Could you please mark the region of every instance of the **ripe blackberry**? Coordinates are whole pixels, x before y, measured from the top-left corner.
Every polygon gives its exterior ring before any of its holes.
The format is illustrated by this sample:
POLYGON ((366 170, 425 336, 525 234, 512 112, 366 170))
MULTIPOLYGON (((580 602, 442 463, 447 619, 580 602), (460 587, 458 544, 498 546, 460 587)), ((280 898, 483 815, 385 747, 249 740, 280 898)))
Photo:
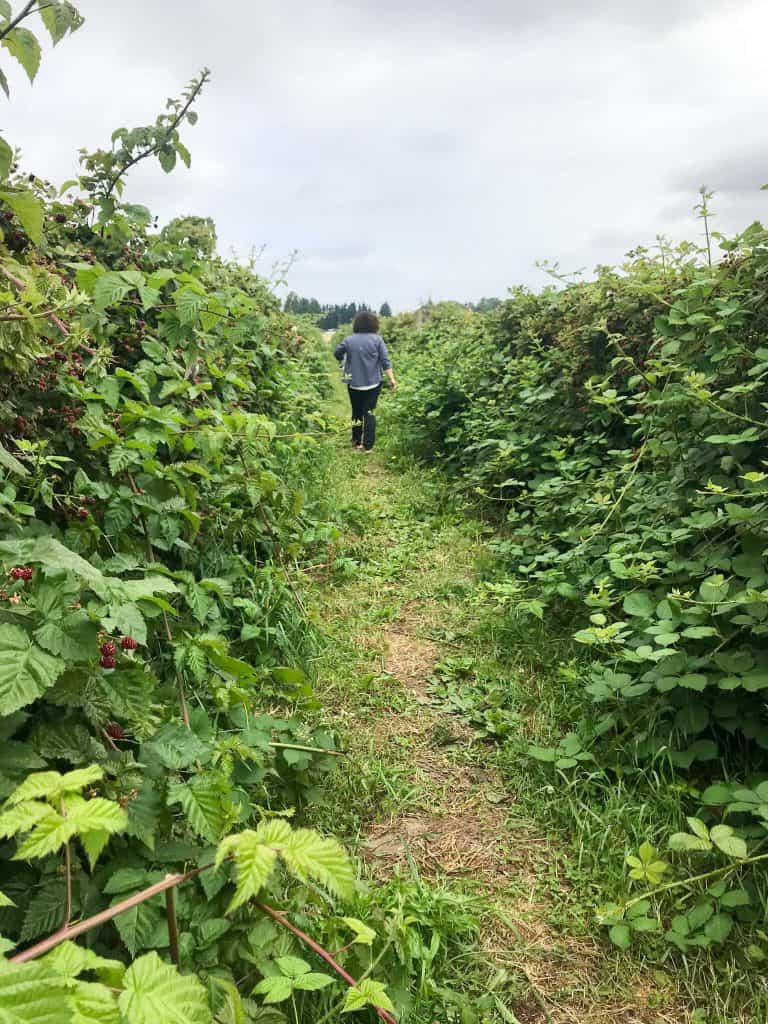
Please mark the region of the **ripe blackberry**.
POLYGON ((106 642, 101 645, 100 651, 102 655, 106 657, 113 657, 116 653, 117 649, 115 643, 111 642, 106 642))
POLYGON ((125 733, 121 725, 114 722, 107 725, 106 730, 107 735, 114 740, 121 740, 125 738, 125 733))
POLYGON ((111 656, 102 656, 100 660, 100 665, 105 669, 115 669, 117 663, 115 658, 111 656))
POLYGON ((133 637, 129 636, 122 636, 120 643, 122 649, 126 651, 132 650, 136 650, 138 645, 137 641, 133 637))

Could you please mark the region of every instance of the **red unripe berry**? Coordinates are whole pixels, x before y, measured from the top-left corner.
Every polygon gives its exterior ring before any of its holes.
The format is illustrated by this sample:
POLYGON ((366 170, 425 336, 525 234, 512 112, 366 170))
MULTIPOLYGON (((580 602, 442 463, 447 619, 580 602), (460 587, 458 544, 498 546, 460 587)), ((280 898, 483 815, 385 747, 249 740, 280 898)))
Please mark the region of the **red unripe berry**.
POLYGON ((120 740, 124 739, 125 735, 124 731, 121 725, 113 722, 106 727, 106 731, 107 735, 116 740, 120 740))
POLYGON ((101 666, 105 669, 112 669, 116 668, 116 659, 112 656, 105 656, 107 655, 101 657, 100 662, 101 666))
POLYGON ((124 650, 136 650, 138 645, 136 640, 132 637, 128 636, 123 636, 121 639, 121 648, 124 650))
POLYGON ((83 507, 78 507, 78 514, 80 518, 84 519, 88 518, 90 514, 87 508, 83 507))
POLYGON ((106 642, 101 645, 100 651, 102 655, 107 657, 111 657, 115 655, 117 649, 115 643, 111 642, 106 642))

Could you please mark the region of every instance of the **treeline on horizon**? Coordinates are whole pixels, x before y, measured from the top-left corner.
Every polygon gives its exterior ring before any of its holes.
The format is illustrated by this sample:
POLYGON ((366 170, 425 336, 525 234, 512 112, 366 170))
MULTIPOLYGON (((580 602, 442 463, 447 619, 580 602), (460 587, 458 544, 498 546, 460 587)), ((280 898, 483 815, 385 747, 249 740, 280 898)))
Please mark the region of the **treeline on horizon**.
MULTIPOLYGON (((345 324, 352 323, 358 313, 364 311, 373 311, 374 307, 367 303, 322 304, 315 298, 303 297, 292 291, 285 297, 283 309, 288 314, 313 316, 318 327, 327 330, 335 329, 345 324)), ((477 312, 489 312, 501 305, 502 299, 494 297, 483 297, 476 303, 462 303, 458 304, 477 312)), ((378 310, 378 315, 382 318, 392 317, 393 313, 390 303, 385 301, 378 310)), ((422 308, 433 307, 433 302, 429 299, 422 308)))

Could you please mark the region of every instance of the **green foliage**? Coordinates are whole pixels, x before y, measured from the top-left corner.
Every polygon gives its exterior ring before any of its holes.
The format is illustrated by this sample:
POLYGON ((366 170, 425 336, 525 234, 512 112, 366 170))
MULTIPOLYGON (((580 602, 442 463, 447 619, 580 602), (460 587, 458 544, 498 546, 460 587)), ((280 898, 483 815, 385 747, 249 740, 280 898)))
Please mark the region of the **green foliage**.
MULTIPOLYGON (((733 873, 762 893, 765 867, 757 851, 763 827, 755 797, 702 810, 696 800, 706 786, 723 777, 748 780, 735 788, 752 794, 768 775, 768 721, 763 691, 768 684, 768 564, 764 531, 768 525, 763 450, 768 435, 766 377, 764 278, 768 264, 768 233, 757 223, 732 240, 714 235, 725 255, 719 262, 691 246, 635 251, 621 269, 598 268, 594 279, 532 293, 522 288, 486 316, 452 306, 434 307, 390 321, 388 338, 401 366, 401 389, 393 427, 399 449, 440 466, 472 495, 499 527, 489 589, 506 621, 527 615, 540 645, 567 628, 581 650, 568 677, 567 705, 574 717, 547 743, 531 745, 529 755, 569 777, 597 778, 606 789, 644 773, 678 771, 677 803, 692 831, 673 835, 671 850, 678 856, 731 860, 733 873)), ((653 886, 665 861, 655 856, 647 863, 642 852, 629 864, 632 880, 653 886)), ((709 944, 735 941, 715 903, 709 944)), ((689 877, 676 858, 664 870, 663 884, 683 882, 689 877)), ((627 920, 612 922, 622 946, 633 931, 627 920)), ((515 714, 502 699, 502 714, 515 714)))

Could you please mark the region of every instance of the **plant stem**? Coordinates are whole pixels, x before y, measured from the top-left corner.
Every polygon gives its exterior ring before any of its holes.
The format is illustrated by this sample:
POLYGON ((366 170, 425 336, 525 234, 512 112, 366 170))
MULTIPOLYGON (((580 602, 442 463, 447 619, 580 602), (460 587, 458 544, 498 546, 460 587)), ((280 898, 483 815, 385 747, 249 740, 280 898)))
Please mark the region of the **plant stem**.
POLYGON ((108 182, 103 196, 104 200, 109 197, 119 181, 128 170, 144 159, 154 154, 159 150, 178 127, 210 77, 210 72, 205 69, 184 106, 166 130, 165 139, 142 151, 122 166, 108 182))
POLYGON ((165 891, 185 882, 205 871, 215 867, 213 862, 181 874, 167 875, 165 879, 145 889, 91 917, 72 925, 63 928, 11 958, 9 962, 22 963, 37 958, 63 942, 73 939, 86 932, 113 919, 128 910, 133 908, 165 891))
POLYGON ((333 750, 329 750, 322 748, 270 741, 269 746, 282 749, 288 749, 339 757, 344 757, 349 756, 344 752, 333 750))
POLYGON ((729 873, 742 867, 762 861, 768 860, 768 853, 746 858, 721 868, 665 884, 635 897, 626 903, 622 909, 626 910, 634 905, 648 898, 670 890, 729 873))
POLYGON ((165 894, 166 914, 169 936, 169 945, 171 960, 178 969, 180 967, 179 938, 178 928, 175 905, 175 896, 173 888, 168 888, 165 894))
MULTIPOLYGON (((330 953, 317 943, 308 935, 289 922, 283 914, 264 904, 260 903, 256 905, 265 913, 303 942, 316 953, 353 988, 357 988, 357 982, 333 957, 330 953)), ((397 1024, 395 1018, 385 1010, 379 1007, 374 1007, 377 1016, 388 1024, 397 1024)))
POLYGON ((27 17, 33 12, 37 0, 30 0, 16 18, 11 21, 6 28, 0 31, 0 41, 12 31, 27 17))
MULTIPOLYGON (((47 317, 65 336, 69 336, 69 330, 56 314, 52 312, 47 312, 47 317)), ((27 288, 23 281, 14 275, 4 267, 0 267, 0 272, 18 288, 22 289, 27 288)), ((3 37, 0 34, 0 39, 3 37)))

